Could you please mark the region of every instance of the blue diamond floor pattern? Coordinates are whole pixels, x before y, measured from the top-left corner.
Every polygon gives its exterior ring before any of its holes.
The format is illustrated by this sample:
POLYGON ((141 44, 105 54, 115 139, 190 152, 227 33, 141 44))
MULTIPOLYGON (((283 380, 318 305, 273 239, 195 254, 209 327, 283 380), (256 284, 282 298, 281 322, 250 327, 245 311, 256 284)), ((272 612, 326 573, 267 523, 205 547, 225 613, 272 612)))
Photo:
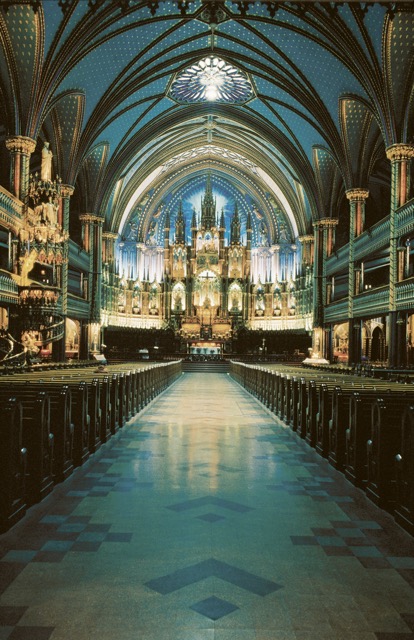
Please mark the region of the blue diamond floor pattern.
POLYGON ((293 433, 274 418, 225 374, 188 373, 142 412, 39 505, 30 509, 25 519, 0 538, 0 640, 414 640, 414 542, 388 514, 378 509, 293 433))

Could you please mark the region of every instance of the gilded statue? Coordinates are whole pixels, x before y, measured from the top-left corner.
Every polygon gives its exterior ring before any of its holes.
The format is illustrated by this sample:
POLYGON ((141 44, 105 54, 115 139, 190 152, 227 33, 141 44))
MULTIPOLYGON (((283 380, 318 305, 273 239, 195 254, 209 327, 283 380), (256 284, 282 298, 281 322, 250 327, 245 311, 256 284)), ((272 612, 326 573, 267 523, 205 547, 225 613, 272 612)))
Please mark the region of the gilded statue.
POLYGON ((52 180, 52 160, 53 154, 49 147, 49 142, 45 141, 44 146, 42 150, 41 171, 41 180, 51 182, 52 180))

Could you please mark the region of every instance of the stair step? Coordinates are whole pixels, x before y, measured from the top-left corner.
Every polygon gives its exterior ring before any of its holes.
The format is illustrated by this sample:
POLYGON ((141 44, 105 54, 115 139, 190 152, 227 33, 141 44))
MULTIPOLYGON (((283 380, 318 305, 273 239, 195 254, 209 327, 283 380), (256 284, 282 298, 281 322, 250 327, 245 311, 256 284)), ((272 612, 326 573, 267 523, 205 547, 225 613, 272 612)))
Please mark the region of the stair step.
POLYGON ((182 361, 182 370, 189 372, 198 372, 225 373, 230 370, 230 364, 227 362, 210 362, 206 361, 194 362, 188 362, 182 361))

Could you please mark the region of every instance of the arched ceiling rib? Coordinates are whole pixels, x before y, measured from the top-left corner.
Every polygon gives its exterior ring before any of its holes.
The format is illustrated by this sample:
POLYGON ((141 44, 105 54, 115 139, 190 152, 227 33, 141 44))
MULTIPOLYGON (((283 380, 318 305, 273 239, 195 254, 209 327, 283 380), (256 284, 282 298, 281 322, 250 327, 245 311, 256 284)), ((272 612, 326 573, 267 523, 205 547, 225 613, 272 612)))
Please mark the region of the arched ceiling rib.
MULTIPOLYGON (((2 98, 8 106, 0 115, 0 130, 9 135, 45 136, 45 132, 64 132, 65 140, 55 142, 56 166, 81 190, 86 183, 91 150, 105 148, 99 172, 99 193, 94 202, 98 212, 107 216, 107 227, 116 230, 141 182, 150 184, 157 169, 182 153, 209 144, 238 153, 254 165, 271 192, 281 190, 300 234, 311 229, 311 220, 321 215, 321 177, 312 165, 313 149, 324 149, 336 166, 334 195, 354 181, 368 181, 384 147, 407 140, 413 129, 414 9, 411 2, 234 2, 230 0, 168 0, 67 0, 60 2, 25 0, 0 11, 0 85, 2 98), (250 75, 257 96, 243 105, 178 104, 169 97, 168 89, 176 73, 212 53, 250 75), (352 153, 361 132, 367 143, 363 152, 352 153), (296 200, 299 192, 304 193, 305 208, 296 200), (343 96, 352 96, 352 101, 345 102, 343 96)), ((193 167, 188 159, 186 170, 191 177, 193 167)))

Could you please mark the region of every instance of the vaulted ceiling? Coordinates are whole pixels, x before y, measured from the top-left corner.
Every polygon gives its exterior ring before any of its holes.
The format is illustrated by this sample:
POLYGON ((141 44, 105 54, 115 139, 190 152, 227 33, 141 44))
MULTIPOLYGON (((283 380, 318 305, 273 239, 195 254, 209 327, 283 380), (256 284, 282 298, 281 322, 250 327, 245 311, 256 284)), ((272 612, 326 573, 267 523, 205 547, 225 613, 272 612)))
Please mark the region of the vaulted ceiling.
POLYGON ((257 206, 270 228, 276 230, 281 218, 288 221, 292 237, 308 233, 315 218, 335 216, 346 188, 371 188, 387 179, 386 146, 413 139, 414 11, 412 2, 234 2, 227 0, 173 0, 164 2, 133 0, 29 0, 21 2, 4 1, 0 13, 0 136, 24 135, 39 141, 31 165, 38 165, 43 140, 49 140, 54 153, 54 169, 65 183, 74 185, 79 213, 92 212, 106 216, 106 229, 123 232, 133 217, 143 229, 162 202, 177 203, 178 198, 197 190, 208 170, 213 176, 213 186, 222 186, 230 198, 245 197, 246 206, 257 206), (222 60, 250 78, 254 93, 243 103, 203 99, 177 102, 170 91, 175 76, 208 57, 222 60))

